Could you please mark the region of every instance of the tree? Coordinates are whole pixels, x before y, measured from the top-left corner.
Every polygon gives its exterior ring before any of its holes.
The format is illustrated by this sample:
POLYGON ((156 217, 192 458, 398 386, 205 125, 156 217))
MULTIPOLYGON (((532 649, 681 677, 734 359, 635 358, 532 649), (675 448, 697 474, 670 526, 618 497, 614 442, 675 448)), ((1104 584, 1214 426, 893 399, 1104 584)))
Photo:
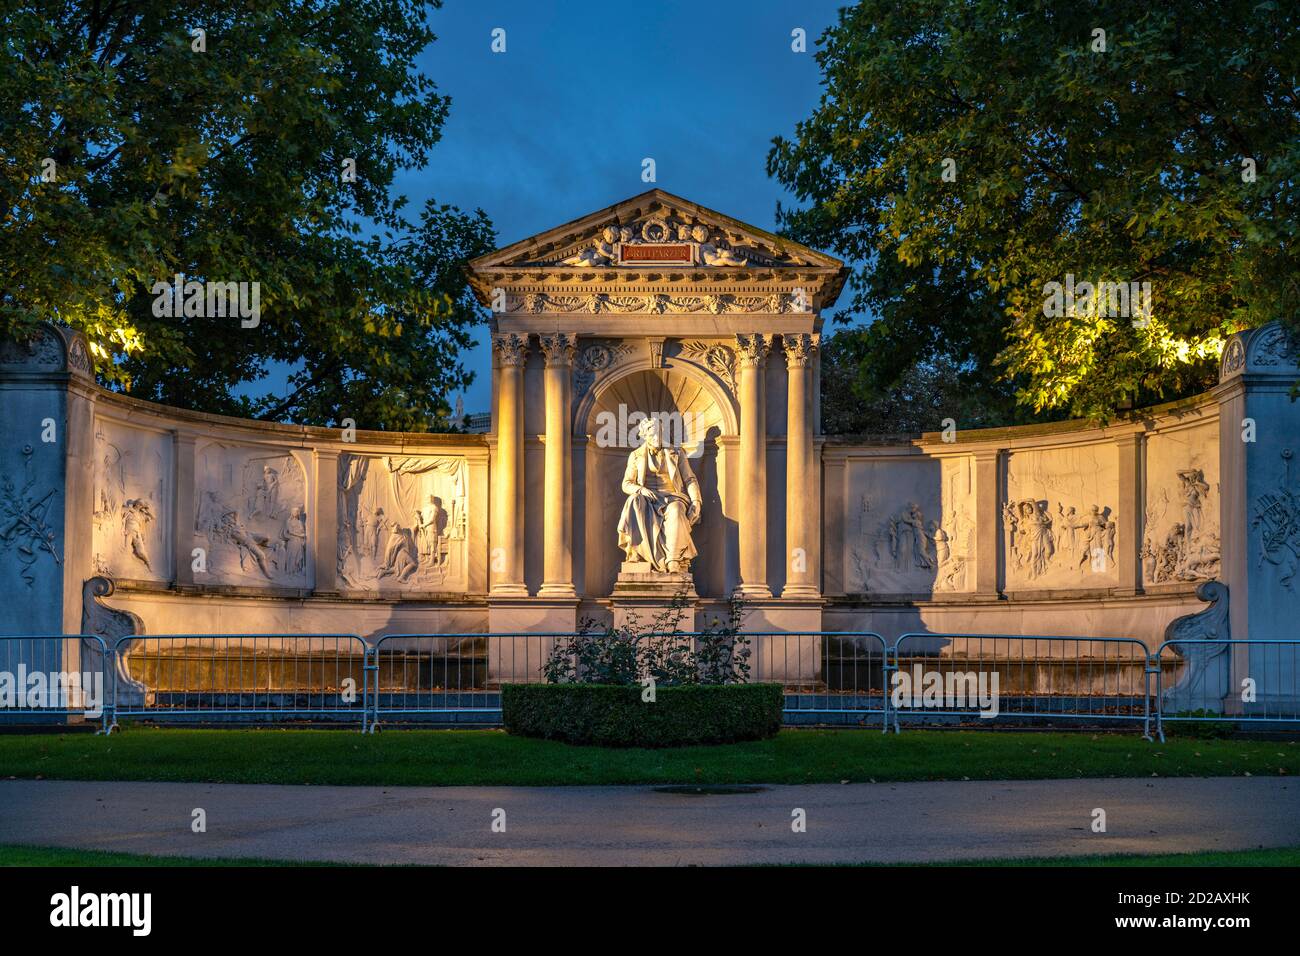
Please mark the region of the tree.
POLYGON ((87 333, 101 382, 144 398, 207 411, 325 424, 351 418, 361 427, 424 429, 448 412, 444 396, 468 383, 459 356, 480 313, 469 295, 459 263, 492 248, 494 236, 486 217, 430 202, 414 224, 402 215, 406 200, 389 192, 396 172, 423 165, 448 113, 449 104, 413 60, 433 39, 422 0, 351 3, 285 0, 224 4, 206 0, 64 3, 26 1, 4 13, 0 60, 0 329, 12 338, 30 334, 36 322, 54 318, 87 333), (218 283, 247 283, 245 304, 258 303, 257 319, 214 314, 211 293, 218 283), (265 377, 272 362, 289 366, 289 398, 252 398, 240 392, 265 377), (173 319, 165 286, 178 274, 198 285, 197 307, 173 319))
POLYGON ((1000 401, 978 388, 979 370, 960 366, 945 354, 910 364, 892 386, 874 390, 866 385, 860 371, 874 356, 871 327, 843 329, 822 341, 820 370, 821 422, 825 434, 900 435, 943 430, 947 418, 964 429, 1005 426, 1023 421, 1011 397, 1003 396, 1000 401))
POLYGON ((842 12, 817 52, 826 92, 792 139, 776 138, 768 159, 768 172, 793 191, 804 207, 777 211, 784 231, 805 244, 832 249, 856 265, 849 308, 838 316, 874 314, 858 377, 862 388, 879 393, 898 383, 915 364, 945 360, 972 371, 970 384, 996 406, 1012 393, 1026 411, 1061 410, 1102 419, 1122 405, 1179 397, 1209 387, 1227 334, 1279 317, 1294 325, 1300 310, 1297 174, 1300 170, 1300 7, 1275 2, 1178 0, 1147 6, 1109 0, 1084 5, 1055 0, 924 0, 904 5, 868 0, 842 12), (1102 296, 1052 294, 1082 282, 1118 284, 1102 296), (1132 283, 1150 298, 1149 316, 1124 304, 1132 283))

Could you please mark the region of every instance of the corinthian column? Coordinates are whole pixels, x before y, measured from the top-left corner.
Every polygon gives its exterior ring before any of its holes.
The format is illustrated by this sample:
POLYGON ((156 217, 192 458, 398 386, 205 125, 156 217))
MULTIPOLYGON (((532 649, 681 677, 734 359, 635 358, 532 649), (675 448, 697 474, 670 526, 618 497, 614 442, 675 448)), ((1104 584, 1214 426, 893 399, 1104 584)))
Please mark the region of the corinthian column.
POLYGON ((545 395, 544 554, 543 583, 538 594, 547 597, 575 597, 576 593, 573 583, 571 527, 568 496, 572 483, 572 471, 569 427, 571 378, 576 336, 568 333, 539 334, 539 342, 546 364, 544 375, 545 395))
POLYGON ((492 546, 490 558, 491 593, 501 595, 527 595, 527 589, 524 583, 524 550, 522 512, 523 466, 523 370, 528 350, 527 337, 512 333, 493 336, 493 344, 497 354, 498 372, 496 469, 493 478, 494 493, 492 546))
POLYGON ((745 597, 772 597, 766 581, 766 541, 767 507, 766 484, 765 365, 771 337, 760 334, 742 334, 736 336, 739 365, 740 417, 740 460, 739 465, 740 511, 738 532, 741 582, 736 592, 745 597))
POLYGON ((782 597, 814 597, 818 595, 816 572, 819 555, 817 493, 814 483, 813 441, 811 415, 812 358, 820 336, 813 334, 783 335, 788 377, 788 396, 786 482, 786 583, 782 592, 782 597))

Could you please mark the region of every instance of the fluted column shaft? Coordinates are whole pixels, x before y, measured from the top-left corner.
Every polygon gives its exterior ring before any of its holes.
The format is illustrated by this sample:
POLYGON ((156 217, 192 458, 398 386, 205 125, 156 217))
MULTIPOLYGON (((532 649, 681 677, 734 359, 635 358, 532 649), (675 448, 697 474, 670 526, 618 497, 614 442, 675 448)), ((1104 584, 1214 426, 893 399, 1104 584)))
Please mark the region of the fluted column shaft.
POLYGON ((574 597, 571 523, 568 496, 572 483, 571 449, 569 428, 571 379, 576 337, 571 333, 540 334, 539 343, 547 364, 544 371, 545 403, 544 551, 543 583, 538 595, 553 597, 574 597))
POLYGON ((766 479, 765 366, 771 337, 760 334, 737 335, 737 354, 739 366, 740 416, 740 460, 739 464, 740 518, 738 531, 741 582, 737 592, 744 597, 770 597, 771 593, 766 581, 766 541, 767 507, 766 479))
POLYGON ((528 350, 527 337, 512 333, 495 336, 493 344, 497 353, 498 373, 496 472, 494 476, 493 543, 490 565, 493 595, 525 595, 522 497, 523 477, 523 372, 528 350))
POLYGON ((786 580, 782 597, 815 597, 819 594, 816 560, 819 551, 814 471, 811 405, 812 360, 819 338, 815 333, 783 336, 788 378, 786 484, 786 580))

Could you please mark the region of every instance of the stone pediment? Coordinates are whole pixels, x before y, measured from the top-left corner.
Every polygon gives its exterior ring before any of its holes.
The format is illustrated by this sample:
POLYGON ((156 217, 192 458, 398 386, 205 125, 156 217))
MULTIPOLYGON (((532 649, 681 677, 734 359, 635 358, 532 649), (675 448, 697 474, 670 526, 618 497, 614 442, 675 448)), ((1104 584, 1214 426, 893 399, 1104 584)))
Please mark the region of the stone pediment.
MULTIPOLYGON (((738 293, 765 307, 748 306, 744 311, 765 311, 771 296, 805 289, 806 306, 795 311, 813 311, 835 301, 846 275, 840 260, 656 189, 482 256, 470 263, 472 282, 481 302, 498 312, 565 311, 656 312, 675 311, 673 292, 701 292, 700 306, 680 311, 725 311, 738 293)), ((788 303, 775 306, 773 311, 792 311, 788 303)))

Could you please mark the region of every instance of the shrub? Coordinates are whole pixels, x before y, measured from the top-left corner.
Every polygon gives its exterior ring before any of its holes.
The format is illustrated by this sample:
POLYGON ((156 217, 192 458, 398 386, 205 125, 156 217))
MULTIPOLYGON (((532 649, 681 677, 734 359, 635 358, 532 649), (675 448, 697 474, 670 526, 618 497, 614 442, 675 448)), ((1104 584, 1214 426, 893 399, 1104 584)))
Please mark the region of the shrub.
POLYGON ((737 598, 732 600, 726 621, 715 619, 705 628, 688 636, 678 631, 685 598, 680 595, 647 626, 641 625, 633 612, 624 626, 598 628, 594 621, 584 620, 577 633, 557 639, 542 669, 547 682, 629 686, 642 684, 648 677, 659 687, 695 684, 727 684, 745 682, 749 673, 749 638, 739 630, 744 608, 737 598))
POLYGON ((775 735, 781 725, 783 688, 777 683, 735 684, 695 684, 655 687, 653 702, 643 701, 643 689, 637 685, 607 685, 584 683, 506 684, 501 687, 503 722, 508 733, 572 743, 616 747, 661 747, 712 744, 761 739, 775 735))

